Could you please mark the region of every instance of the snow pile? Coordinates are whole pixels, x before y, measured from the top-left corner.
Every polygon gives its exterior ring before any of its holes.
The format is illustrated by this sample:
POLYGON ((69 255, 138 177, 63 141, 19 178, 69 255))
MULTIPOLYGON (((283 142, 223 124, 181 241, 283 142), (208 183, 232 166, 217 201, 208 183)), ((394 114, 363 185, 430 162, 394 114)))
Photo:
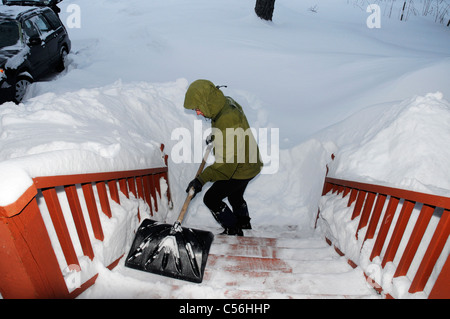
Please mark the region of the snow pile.
POLYGON ((330 175, 345 179, 370 182, 446 196, 450 196, 450 169, 449 165, 450 151, 448 144, 450 137, 450 104, 439 92, 411 98, 399 103, 362 111, 339 124, 339 128, 347 130, 343 134, 339 132, 338 139, 342 139, 345 134, 354 134, 352 142, 346 141, 336 154, 336 162, 330 166, 330 175))
MULTIPOLYGON (((21 175, 13 175, 14 184, 21 184, 25 187, 30 185, 21 182, 24 175, 32 177, 127 170, 165 166, 160 151, 161 141, 165 141, 175 127, 182 125, 178 116, 181 106, 180 102, 186 89, 187 81, 181 80, 174 83, 161 84, 139 83, 124 85, 119 81, 103 88, 87 89, 61 94, 48 93, 28 101, 26 105, 17 106, 11 103, 5 103, 0 110, 0 168, 6 172, 12 164, 24 170, 21 175), (164 122, 158 115, 162 109, 165 113, 164 122)), ((13 202, 16 198, 7 192, 1 192, 0 198, 6 198, 1 202, 13 202)), ((7 189, 12 182, 3 175, 0 184, 7 189)))
MULTIPOLYGON (((324 135, 340 136, 334 141, 341 146, 336 153, 336 160, 330 164, 329 176, 345 179, 389 186, 445 196, 450 196, 448 160, 450 153, 447 146, 450 139, 450 104, 439 92, 411 98, 397 104, 381 105, 363 110, 331 128, 324 135)), ((370 261, 374 240, 363 241, 367 226, 360 230, 357 240, 355 236, 360 217, 350 220, 356 203, 347 208, 348 197, 328 195, 321 198, 319 206, 321 211, 320 225, 322 232, 352 260, 356 263, 379 284, 383 287, 383 291, 397 298, 425 298, 429 294, 442 266, 450 252, 450 239, 444 249, 424 292, 409 295, 408 290, 442 214, 442 210, 434 213, 420 246, 407 275, 399 278, 393 278, 396 269, 421 210, 421 205, 416 205, 413 211, 395 259, 382 268, 380 256, 370 261)), ((397 209, 392 225, 396 222, 402 207, 401 203, 397 209)))
POLYGON ((0 174, 1 178, 0 185, 0 206, 4 207, 9 205, 15 202, 19 197, 23 195, 26 190, 33 184, 32 180, 26 172, 20 167, 10 163, 0 163, 0 174))

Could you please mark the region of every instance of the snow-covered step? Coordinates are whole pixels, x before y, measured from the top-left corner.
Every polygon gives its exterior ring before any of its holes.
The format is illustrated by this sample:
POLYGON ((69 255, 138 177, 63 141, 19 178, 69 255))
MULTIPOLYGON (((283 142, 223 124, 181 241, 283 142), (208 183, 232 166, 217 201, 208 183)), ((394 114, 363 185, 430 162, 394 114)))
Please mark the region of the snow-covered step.
POLYGON ((303 239, 295 238, 280 238, 258 237, 234 236, 216 235, 214 239, 213 244, 236 244, 249 245, 268 246, 282 248, 322 248, 330 246, 323 240, 316 238, 307 238, 303 239))
POLYGON ((300 249, 294 248, 282 248, 270 246, 245 245, 237 244, 213 244, 210 250, 210 254, 221 255, 246 256, 250 257, 273 258, 295 260, 301 261, 312 260, 330 260, 338 258, 334 249, 329 246, 321 248, 304 248, 300 249))
POLYGON ((301 239, 216 236, 210 251, 203 284, 212 287, 227 287, 226 296, 233 298, 263 298, 276 295, 291 298, 302 298, 306 296, 321 298, 362 298, 372 293, 366 284, 362 273, 358 274, 347 262, 345 258, 341 257, 323 240, 316 238, 301 239))
POLYGON ((203 285, 214 288, 222 288, 226 287, 230 290, 245 291, 249 292, 252 291, 258 294, 262 292, 274 292, 286 295, 312 295, 355 296, 369 295, 369 288, 366 284, 362 273, 357 275, 353 269, 346 272, 319 274, 300 274, 268 272, 263 272, 233 271, 231 276, 224 271, 208 270, 205 274, 203 285))
POLYGON ((235 236, 216 236, 210 250, 210 254, 232 256, 239 256, 271 258, 294 260, 330 260, 338 258, 336 252, 323 240, 276 238, 243 237, 235 236))
POLYGON ((241 256, 219 255, 210 254, 207 262, 206 269, 213 271, 221 272, 225 271, 230 272, 267 272, 288 273, 292 273, 292 269, 290 265, 283 261, 282 259, 272 258, 249 257, 241 256))
POLYGON ((255 272, 257 271, 293 273, 295 274, 302 273, 314 274, 346 272, 352 269, 342 256, 335 260, 311 260, 307 261, 289 260, 274 258, 264 258, 254 257, 215 255, 210 254, 206 268, 206 270, 212 271, 214 270, 234 272, 235 271, 242 271, 255 272))
POLYGON ((363 295, 359 295, 325 294, 308 294, 286 293, 280 293, 273 291, 257 291, 235 290, 227 290, 223 293, 226 298, 237 299, 368 299, 373 298, 371 294, 363 295))
MULTIPOLYGON (((119 265, 117 270, 103 274, 98 278, 98 284, 102 284, 103 276, 121 276, 120 282, 125 278, 130 281, 138 288, 136 292, 121 291, 121 287, 110 287, 112 295, 121 297, 130 293, 138 298, 271 298, 370 298, 376 294, 365 281, 363 273, 351 267, 344 257, 340 257, 325 241, 319 238, 311 238, 307 239, 242 237, 216 235, 209 254, 202 283, 198 284, 136 270, 119 265)), ((91 293, 88 297, 96 296, 94 287, 91 293)), ((111 279, 107 282, 111 286, 111 279)))

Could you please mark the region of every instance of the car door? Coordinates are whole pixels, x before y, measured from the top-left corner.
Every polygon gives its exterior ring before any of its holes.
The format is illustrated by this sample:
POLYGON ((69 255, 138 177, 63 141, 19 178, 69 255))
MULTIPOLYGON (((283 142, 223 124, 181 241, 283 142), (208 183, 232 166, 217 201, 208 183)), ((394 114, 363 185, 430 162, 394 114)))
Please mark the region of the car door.
POLYGON ((65 34, 65 30, 62 23, 58 17, 53 11, 49 10, 44 10, 43 15, 51 27, 53 31, 50 43, 48 43, 49 54, 53 64, 58 63, 60 59, 60 49, 64 40, 65 34))
POLYGON ((50 69, 59 54, 58 45, 58 33, 47 20, 42 14, 38 14, 31 19, 39 31, 41 36, 42 41, 42 45, 46 46, 47 52, 47 59, 46 63, 47 69, 50 69))
POLYGON ((45 71, 48 67, 49 54, 46 43, 42 39, 41 34, 38 29, 34 22, 36 16, 32 16, 22 22, 22 28, 25 40, 29 48, 28 61, 29 66, 29 70, 32 75, 35 79, 41 76, 45 71))

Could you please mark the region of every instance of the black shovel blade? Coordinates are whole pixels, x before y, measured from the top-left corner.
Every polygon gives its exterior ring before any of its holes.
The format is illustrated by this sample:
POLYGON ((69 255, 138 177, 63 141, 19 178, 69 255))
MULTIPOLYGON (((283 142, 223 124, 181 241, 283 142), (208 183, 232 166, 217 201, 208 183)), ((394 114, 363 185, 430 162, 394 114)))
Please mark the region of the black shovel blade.
POLYGON ((211 232, 183 227, 182 228, 178 222, 173 225, 160 223, 146 218, 141 224, 137 232, 129 253, 125 262, 125 266, 136 269, 169 277, 197 283, 202 283, 205 268, 209 252, 214 236, 211 232))

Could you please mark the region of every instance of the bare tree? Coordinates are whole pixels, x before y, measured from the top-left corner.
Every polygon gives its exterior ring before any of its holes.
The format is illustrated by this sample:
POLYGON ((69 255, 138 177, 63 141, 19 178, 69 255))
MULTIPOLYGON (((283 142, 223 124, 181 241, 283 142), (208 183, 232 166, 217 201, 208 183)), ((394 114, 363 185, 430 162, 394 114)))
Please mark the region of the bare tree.
POLYGON ((258 17, 265 20, 272 21, 273 12, 274 10, 275 0, 256 0, 255 11, 258 17))

